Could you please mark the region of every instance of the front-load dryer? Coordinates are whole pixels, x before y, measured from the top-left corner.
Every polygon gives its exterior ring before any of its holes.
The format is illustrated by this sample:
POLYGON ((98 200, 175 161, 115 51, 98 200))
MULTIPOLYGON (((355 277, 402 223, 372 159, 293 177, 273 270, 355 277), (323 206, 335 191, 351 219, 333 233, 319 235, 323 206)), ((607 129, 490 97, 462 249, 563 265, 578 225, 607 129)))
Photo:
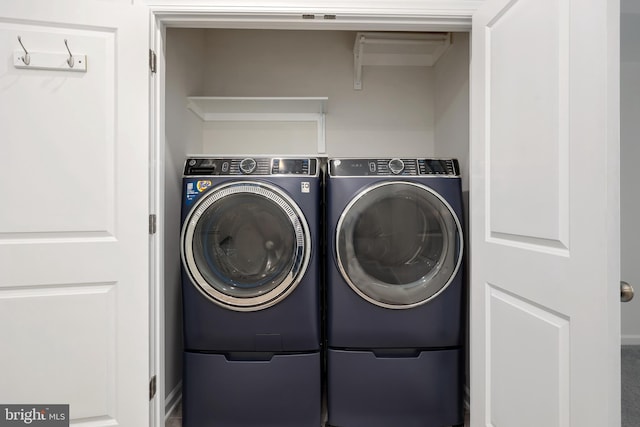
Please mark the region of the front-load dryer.
POLYGON ((463 312, 463 212, 461 186, 457 160, 452 159, 330 159, 326 186, 327 278, 328 403, 329 425, 344 427, 385 427, 390 425, 439 427, 462 424, 463 312))
POLYGON ((181 243, 184 337, 184 393, 183 420, 185 427, 208 426, 240 427, 259 426, 316 426, 320 424, 321 391, 320 256, 321 181, 319 160, 312 158, 286 158, 246 157, 217 158, 200 156, 187 158, 184 171, 181 243))

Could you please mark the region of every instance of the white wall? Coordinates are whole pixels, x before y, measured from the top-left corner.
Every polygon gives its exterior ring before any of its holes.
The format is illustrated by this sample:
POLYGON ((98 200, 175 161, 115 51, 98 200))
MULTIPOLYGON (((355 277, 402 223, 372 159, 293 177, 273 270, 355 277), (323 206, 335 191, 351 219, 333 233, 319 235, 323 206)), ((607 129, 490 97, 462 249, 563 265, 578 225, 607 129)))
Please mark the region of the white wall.
POLYGON ((622 343, 640 345, 640 225, 637 220, 640 216, 640 194, 637 189, 640 181, 640 168, 638 167, 640 158, 640 4, 635 1, 622 1, 623 12, 621 22, 621 166, 621 278, 634 286, 636 293, 634 300, 622 305, 622 343))
POLYGON ((204 68, 198 65, 203 52, 205 39, 203 30, 189 30, 168 28, 165 42, 166 72, 165 156, 165 186, 164 199, 165 209, 163 218, 165 242, 164 249, 165 271, 164 279, 165 317, 165 396, 169 407, 182 380, 182 322, 181 299, 180 258, 179 245, 182 171, 186 154, 200 151, 202 135, 200 124, 196 118, 186 107, 186 97, 200 94, 203 89, 204 68))
POLYGON ((452 157, 458 159, 462 172, 462 191, 468 194, 469 186, 469 178, 468 174, 469 166, 469 70, 470 58, 469 33, 457 33, 453 35, 451 48, 441 57, 435 67, 435 155, 439 157, 452 157))
MULTIPOLYGON (((328 96, 326 123, 327 156, 429 156, 434 154, 434 96, 433 67, 365 67, 363 73, 363 88, 360 92, 353 89, 353 47, 356 32, 346 31, 239 30, 238 30, 209 30, 207 35, 205 96, 328 96)), ((283 145, 282 141, 263 137, 262 141, 251 138, 244 138, 227 143, 228 139, 214 133, 209 123, 205 129, 206 140, 204 150, 211 153, 225 154, 242 152, 247 153, 317 153, 315 139, 300 141, 300 146, 283 145)), ((258 129, 244 135, 260 135, 261 125, 250 124, 258 129)))

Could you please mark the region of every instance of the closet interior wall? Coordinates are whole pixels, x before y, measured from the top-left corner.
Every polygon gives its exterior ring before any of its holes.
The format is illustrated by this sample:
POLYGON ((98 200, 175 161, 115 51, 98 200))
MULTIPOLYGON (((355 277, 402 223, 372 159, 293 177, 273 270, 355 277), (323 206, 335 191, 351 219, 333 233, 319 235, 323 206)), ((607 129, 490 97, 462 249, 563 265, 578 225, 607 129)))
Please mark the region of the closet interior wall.
POLYGON ((165 391, 168 407, 180 391, 182 344, 179 237, 181 196, 180 184, 184 159, 188 154, 245 155, 275 154, 338 157, 455 157, 459 159, 462 171, 464 194, 468 198, 469 116, 469 37, 467 33, 453 33, 451 45, 434 66, 364 66, 362 73, 362 90, 354 90, 354 62, 353 51, 357 31, 214 29, 167 28, 165 44, 166 71, 165 90, 165 192, 164 196, 165 256, 165 391), (219 122, 203 121, 186 107, 188 96, 263 97, 327 97, 325 123, 326 150, 320 153, 315 123, 301 122, 219 122))
POLYGON ((205 43, 204 30, 194 29, 168 29, 165 44, 166 65, 165 80, 165 127, 164 164, 164 237, 164 298, 165 358, 165 405, 169 410, 176 399, 180 399, 182 376, 182 309, 179 242, 182 183, 182 170, 186 154, 202 152, 202 131, 200 121, 186 106, 187 102, 186 97, 201 93, 204 89, 204 68, 192 64, 198 64, 204 51, 205 43))

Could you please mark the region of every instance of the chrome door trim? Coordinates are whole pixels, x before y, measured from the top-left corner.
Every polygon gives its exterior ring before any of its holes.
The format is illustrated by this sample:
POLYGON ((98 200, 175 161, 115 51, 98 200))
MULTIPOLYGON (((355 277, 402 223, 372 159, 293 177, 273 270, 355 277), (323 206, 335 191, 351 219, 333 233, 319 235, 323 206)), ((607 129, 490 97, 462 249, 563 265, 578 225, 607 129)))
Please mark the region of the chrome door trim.
POLYGON ((312 243, 308 224, 301 209, 284 191, 273 185, 264 182, 254 181, 233 181, 210 189, 207 194, 200 198, 192 208, 185 218, 181 233, 181 257, 183 265, 193 285, 206 297, 213 302, 225 308, 237 311, 257 311, 273 306, 285 298, 297 287, 305 273, 310 259, 312 243), (296 245, 294 258, 286 277, 276 287, 265 293, 250 298, 240 298, 222 293, 209 284, 200 272, 193 253, 193 242, 194 232, 200 218, 212 204, 230 195, 243 193, 255 194, 267 198, 277 205, 286 215, 289 219, 295 236, 296 245))
MULTIPOLYGON (((385 180, 385 181, 370 185, 353 197, 344 209, 339 218, 336 228, 336 232, 334 238, 335 251, 337 265, 342 276, 352 290, 362 298, 367 301, 377 306, 390 309, 410 309, 424 304, 432 300, 446 290, 456 276, 462 263, 464 248, 464 238, 460 220, 450 204, 437 192, 425 185, 419 183, 402 180, 385 180), (459 252, 457 256, 456 264, 450 276, 445 284, 435 293, 423 300, 410 304, 390 304, 383 302, 371 297, 362 291, 350 278, 343 265, 338 247, 339 236, 343 226, 344 221, 355 204, 364 196, 370 192, 385 186, 403 184, 413 186, 429 193, 437 198, 447 209, 454 220, 458 237, 459 252)), ((378 281, 372 278, 373 283, 378 281)), ((384 286, 385 284, 379 283, 384 286)))

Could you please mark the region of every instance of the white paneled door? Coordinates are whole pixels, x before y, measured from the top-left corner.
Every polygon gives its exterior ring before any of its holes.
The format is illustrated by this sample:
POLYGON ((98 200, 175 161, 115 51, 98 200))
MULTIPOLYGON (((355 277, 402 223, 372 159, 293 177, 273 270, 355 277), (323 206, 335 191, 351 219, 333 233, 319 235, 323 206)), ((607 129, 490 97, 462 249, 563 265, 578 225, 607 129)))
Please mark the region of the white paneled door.
POLYGON ((149 425, 149 281, 148 230, 149 182, 148 11, 120 2, 76 0, 25 0, 0 2, 0 240, 0 404, 69 404, 72 425, 112 425, 136 427, 149 425), (80 70, 82 57, 86 54, 86 71, 80 70), (70 54, 75 60, 72 68, 67 60, 70 54), (42 66, 56 69, 36 69, 42 66))
POLYGON ((612 427, 620 425, 619 316, 619 66, 619 6, 617 0, 487 0, 474 16, 472 37, 471 220, 471 418, 473 426, 517 427, 612 427))

